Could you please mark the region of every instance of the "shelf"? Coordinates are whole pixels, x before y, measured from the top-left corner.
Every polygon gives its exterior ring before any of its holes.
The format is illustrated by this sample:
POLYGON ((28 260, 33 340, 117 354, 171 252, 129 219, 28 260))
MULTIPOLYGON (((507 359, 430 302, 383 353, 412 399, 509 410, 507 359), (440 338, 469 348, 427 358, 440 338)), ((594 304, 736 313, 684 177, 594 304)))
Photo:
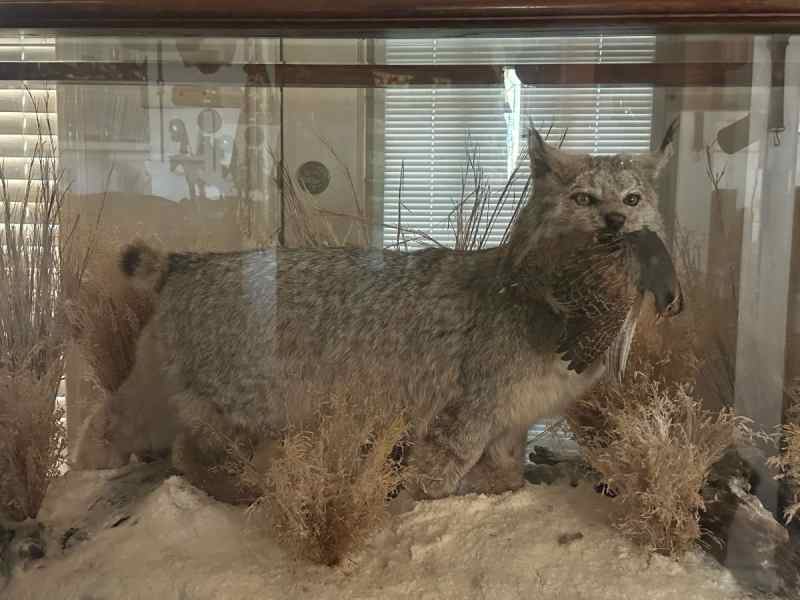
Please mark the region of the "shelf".
POLYGON ((364 34, 409 35, 407 30, 425 28, 454 33, 460 30, 496 31, 517 28, 603 28, 638 27, 656 31, 779 31, 800 30, 800 4, 795 0, 675 0, 451 0, 383 0, 379 2, 315 0, 273 0, 267 3, 248 0, 171 0, 94 0, 88 1, 14 0, 0 4, 0 23, 11 28, 48 28, 75 31, 121 28, 142 30, 167 29, 179 31, 197 30, 217 35, 227 31, 236 36, 247 30, 262 34, 279 33, 283 36, 306 36, 314 34, 364 34))
MULTIPOLYGON (((213 73, 177 62, 156 63, 114 62, 0 62, 0 81, 46 81, 67 84, 124 84, 157 85, 161 84, 275 87, 335 87, 376 88, 422 86, 504 86, 504 65, 456 65, 356 65, 255 63, 240 65, 216 65, 213 73)), ((580 63, 512 65, 523 83, 543 86, 619 85, 694 86, 718 87, 751 85, 753 69, 769 69, 772 65, 743 62, 695 63, 648 63, 580 63)))

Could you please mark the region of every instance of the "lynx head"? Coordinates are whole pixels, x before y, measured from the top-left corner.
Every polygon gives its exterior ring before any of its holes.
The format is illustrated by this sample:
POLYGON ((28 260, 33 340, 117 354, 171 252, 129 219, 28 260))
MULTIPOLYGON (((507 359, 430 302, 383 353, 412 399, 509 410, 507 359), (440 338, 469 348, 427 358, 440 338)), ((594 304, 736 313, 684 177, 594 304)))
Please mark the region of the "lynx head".
POLYGON ((512 236, 512 244, 520 257, 547 240, 554 240, 575 232, 592 233, 601 231, 632 232, 646 228, 663 235, 663 223, 657 206, 656 181, 673 153, 672 142, 677 126, 677 120, 671 124, 659 149, 653 152, 632 155, 594 156, 564 151, 546 143, 535 129, 530 129, 529 152, 533 177, 532 195, 521 213, 512 236))

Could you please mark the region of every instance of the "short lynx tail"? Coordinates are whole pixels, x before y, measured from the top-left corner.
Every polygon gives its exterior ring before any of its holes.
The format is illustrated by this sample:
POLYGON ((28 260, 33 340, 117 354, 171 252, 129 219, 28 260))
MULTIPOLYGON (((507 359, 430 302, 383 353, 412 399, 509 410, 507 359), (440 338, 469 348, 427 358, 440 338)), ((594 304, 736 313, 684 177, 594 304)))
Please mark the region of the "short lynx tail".
POLYGON ((120 256, 120 268, 125 275, 130 278, 133 285, 138 288, 149 291, 159 291, 167 272, 167 255, 149 246, 141 241, 136 241, 125 247, 120 256))

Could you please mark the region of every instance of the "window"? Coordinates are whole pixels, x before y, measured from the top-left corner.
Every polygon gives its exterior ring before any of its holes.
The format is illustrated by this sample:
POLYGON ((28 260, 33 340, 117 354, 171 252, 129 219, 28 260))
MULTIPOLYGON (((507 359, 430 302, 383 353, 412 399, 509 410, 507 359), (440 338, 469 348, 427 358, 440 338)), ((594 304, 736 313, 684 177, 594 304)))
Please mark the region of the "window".
MULTIPOLYGON (((57 141, 57 124, 55 86, 39 82, 9 81, 0 84, 0 162, 12 206, 11 221, 18 224, 22 206, 20 200, 24 197, 27 184, 32 183, 29 198, 34 201, 37 197, 38 161, 32 159, 36 154, 40 136, 40 125, 47 144, 57 141)), ((0 34, 0 61, 10 62, 54 60, 55 56, 55 39, 20 34, 0 34)), ((59 402, 64 403, 63 385, 59 390, 59 402)), ((49 155, 49 147, 44 152, 49 155)))
MULTIPOLYGON (((384 244, 396 243, 398 227, 425 233, 446 246, 456 242, 448 218, 461 196, 467 145, 475 151, 486 181, 495 199, 518 164, 520 174, 514 189, 518 195, 528 176, 527 162, 518 160, 525 151, 528 122, 532 122, 544 133, 552 126, 551 140, 558 140, 566 132, 563 147, 598 154, 649 150, 653 104, 653 87, 590 86, 565 88, 522 86, 512 67, 505 69, 505 87, 457 88, 388 88, 385 93, 384 244)), ((655 50, 655 36, 583 36, 569 37, 415 40, 393 39, 386 41, 386 62, 392 64, 492 64, 624 62, 652 62, 655 50)), ((488 238, 489 244, 498 244, 513 211, 511 202, 500 213, 488 238)))
MULTIPOLYGON (((504 88, 388 88, 385 93, 384 245, 396 245, 398 227, 428 235, 441 244, 454 246, 455 238, 450 217, 455 204, 461 199, 465 166, 465 150, 469 145, 475 153, 495 202, 516 166, 520 166, 511 197, 518 198, 529 175, 526 153, 528 124, 532 122, 544 135, 551 126, 550 141, 558 141, 564 135, 564 148, 596 154, 649 151, 654 98, 652 86, 620 86, 550 87, 522 86, 512 67, 505 70, 504 88)), ((500 39, 386 40, 386 62, 392 64, 492 64, 624 62, 652 62, 655 52, 655 36, 500 39)), ((509 202, 498 214, 487 239, 488 245, 498 245, 513 213, 514 202, 509 202)), ((549 419, 532 427, 528 439, 536 439, 554 419, 549 419)), ((405 237, 422 246, 430 243, 428 239, 410 233, 405 237)))
MULTIPOLYGON (((56 106, 55 87, 39 82, 4 82, 0 90, 0 161, 3 165, 11 190, 22 191, 27 180, 27 174, 38 137, 37 118, 35 105, 40 109, 39 120, 44 124, 49 120, 54 136, 56 132, 56 106)), ((53 60, 55 56, 55 42, 53 38, 35 37, 20 34, 0 36, 0 61, 26 61, 53 60)))

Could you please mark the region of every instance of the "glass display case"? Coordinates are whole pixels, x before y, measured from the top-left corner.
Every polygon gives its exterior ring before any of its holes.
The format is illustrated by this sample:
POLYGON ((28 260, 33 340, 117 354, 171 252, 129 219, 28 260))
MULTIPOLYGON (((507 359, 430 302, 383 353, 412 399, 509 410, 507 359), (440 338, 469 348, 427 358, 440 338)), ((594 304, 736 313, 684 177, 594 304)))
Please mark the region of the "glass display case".
POLYGON ((4 281, 0 289, 0 514, 0 586, 17 598, 140 597, 599 598, 763 598, 800 596, 800 73, 800 9, 796 2, 494 2, 269 2, 0 2, 0 186, 4 281), (578 271, 543 243, 598 229, 622 244, 619 281, 606 276, 617 264, 578 271), (659 270, 658 260, 632 241, 640 231, 656 232, 673 270, 659 270), (245 510, 227 504, 246 505, 272 528, 261 537, 246 533, 245 510), (609 371, 622 355, 617 381, 585 375, 599 365, 609 371), (418 483, 429 471, 455 479, 452 486, 418 483), (574 357, 604 343, 583 372, 574 357), (519 467, 519 483, 498 473, 511 460, 519 467), (138 437, 118 457, 115 435, 138 437))

